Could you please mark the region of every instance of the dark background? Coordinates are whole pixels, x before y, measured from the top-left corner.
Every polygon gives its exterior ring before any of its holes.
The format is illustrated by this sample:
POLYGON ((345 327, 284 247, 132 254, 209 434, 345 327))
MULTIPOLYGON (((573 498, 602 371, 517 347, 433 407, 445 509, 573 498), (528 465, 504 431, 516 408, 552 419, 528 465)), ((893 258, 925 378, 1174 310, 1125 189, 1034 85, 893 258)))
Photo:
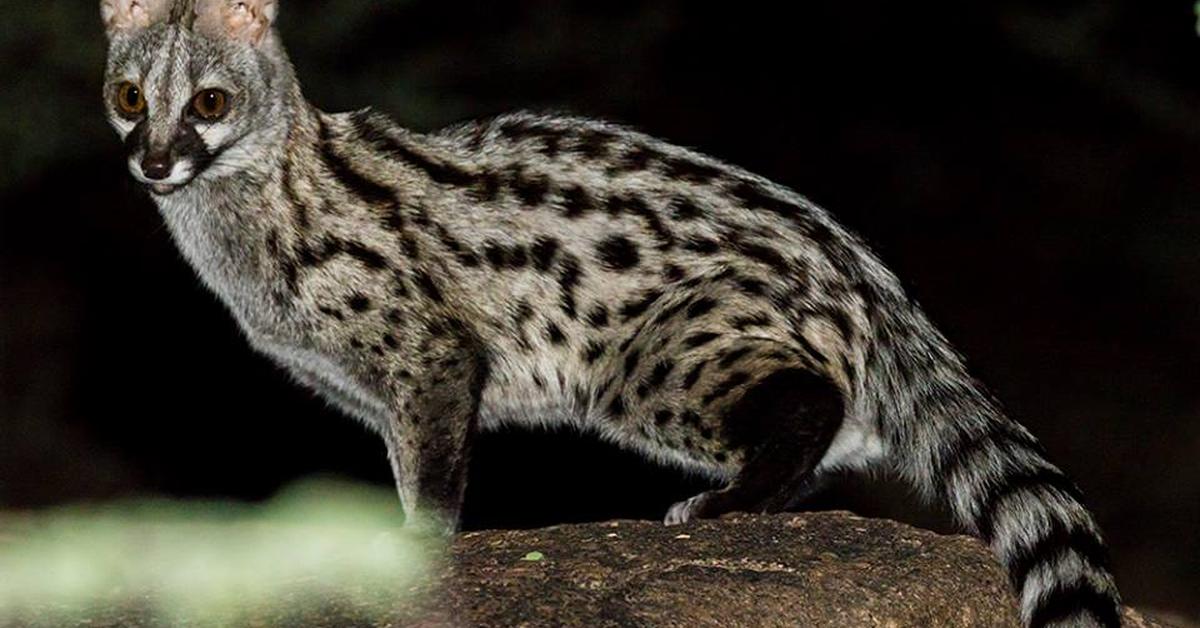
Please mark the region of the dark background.
MULTIPOLYGON (((1082 485, 1111 543, 1119 583, 1131 603, 1200 617, 1200 308, 1200 46, 1189 1, 921 2, 702 3, 689 0, 398 2, 284 0, 280 26, 311 100, 332 111, 372 104, 417 130, 516 108, 554 109, 614 119, 739 164, 790 186, 830 209, 873 244, 1012 413, 1042 438, 1051 455, 1082 485)), ((391 481, 381 441, 300 390, 245 345, 231 319, 179 259, 149 199, 129 178, 119 142, 104 121, 99 94, 105 48, 95 2, 24 2, 0 7, 0 507, 19 509, 143 494, 259 500, 302 475, 331 472, 383 484, 391 481)), ((660 518, 670 503, 704 486, 578 435, 510 432, 485 437, 478 449, 465 516, 467 527, 513 527, 618 517, 660 518)), ((916 509, 906 489, 857 481, 836 484, 813 505, 889 516, 945 530, 940 515, 916 509)))

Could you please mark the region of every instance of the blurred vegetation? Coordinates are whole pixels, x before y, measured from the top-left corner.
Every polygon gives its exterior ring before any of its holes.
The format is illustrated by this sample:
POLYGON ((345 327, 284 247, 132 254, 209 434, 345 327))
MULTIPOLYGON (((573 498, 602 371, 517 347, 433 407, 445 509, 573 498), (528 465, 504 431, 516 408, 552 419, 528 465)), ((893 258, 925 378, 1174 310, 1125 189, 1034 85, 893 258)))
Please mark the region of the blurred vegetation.
POLYGON ((60 626, 116 616, 152 625, 232 626, 272 617, 271 625, 303 624, 302 618, 317 613, 327 620, 332 611, 361 623, 386 617, 403 597, 405 588, 424 568, 434 548, 398 529, 398 509, 393 491, 328 481, 312 481, 291 487, 266 504, 253 506, 222 502, 143 500, 96 506, 71 506, 34 514, 0 516, 0 624, 60 626))

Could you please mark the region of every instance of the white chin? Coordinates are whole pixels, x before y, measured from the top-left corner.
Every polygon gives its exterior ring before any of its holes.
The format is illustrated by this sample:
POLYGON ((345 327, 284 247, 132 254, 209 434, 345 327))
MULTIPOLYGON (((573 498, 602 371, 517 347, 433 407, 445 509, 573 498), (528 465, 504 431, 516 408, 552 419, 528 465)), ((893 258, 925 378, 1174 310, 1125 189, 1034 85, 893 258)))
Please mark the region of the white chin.
POLYGON ((162 183, 150 184, 151 191, 158 195, 169 195, 182 186, 179 185, 162 183))

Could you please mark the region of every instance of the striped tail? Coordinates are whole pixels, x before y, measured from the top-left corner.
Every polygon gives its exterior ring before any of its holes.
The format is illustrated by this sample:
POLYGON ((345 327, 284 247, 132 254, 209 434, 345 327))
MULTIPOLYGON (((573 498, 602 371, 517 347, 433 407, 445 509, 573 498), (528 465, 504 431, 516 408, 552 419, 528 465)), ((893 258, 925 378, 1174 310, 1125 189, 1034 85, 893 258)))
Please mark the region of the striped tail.
POLYGON ((866 391, 880 391, 872 400, 896 471, 929 497, 945 499, 959 524, 986 541, 1005 568, 1019 599, 1022 618, 1026 626, 1120 626, 1120 602, 1099 529, 1076 486, 1048 460, 1038 441, 1023 427, 1005 417, 981 387, 967 375, 961 359, 918 311, 907 323, 908 334, 885 334, 882 340, 904 338, 878 348, 868 363, 866 391), (920 333, 911 333, 916 323, 920 333))

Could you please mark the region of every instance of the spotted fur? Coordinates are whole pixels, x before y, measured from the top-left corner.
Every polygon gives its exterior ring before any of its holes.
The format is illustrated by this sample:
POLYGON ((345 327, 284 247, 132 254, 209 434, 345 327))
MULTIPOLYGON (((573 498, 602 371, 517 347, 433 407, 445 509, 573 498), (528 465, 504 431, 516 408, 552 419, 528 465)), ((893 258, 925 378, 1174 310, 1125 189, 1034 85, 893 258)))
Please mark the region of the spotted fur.
POLYGON ((253 346, 333 404, 377 430, 385 441, 407 512, 454 530, 462 500, 471 435, 503 424, 575 426, 669 464, 708 475, 725 485, 670 508, 669 523, 736 510, 778 511, 802 496, 819 476, 837 469, 884 469, 900 474, 929 497, 945 499, 961 523, 987 541, 1011 573, 1027 625, 1118 625, 1118 599, 1097 526, 1076 490, 1025 429, 1003 416, 948 344, 865 245, 807 199, 749 172, 622 127, 592 120, 518 113, 426 134, 414 133, 369 110, 328 115, 305 102, 272 23, 274 1, 103 0, 110 39, 106 92, 112 124, 125 139, 134 176, 148 184, 174 239, 203 282, 226 303, 253 346), (229 92, 229 115, 212 123, 181 114, 194 91, 215 87, 229 92), (111 103, 122 80, 140 84, 150 106, 141 119, 119 115, 111 103), (165 151, 174 162, 169 180, 152 182, 139 167, 147 150, 165 151))

